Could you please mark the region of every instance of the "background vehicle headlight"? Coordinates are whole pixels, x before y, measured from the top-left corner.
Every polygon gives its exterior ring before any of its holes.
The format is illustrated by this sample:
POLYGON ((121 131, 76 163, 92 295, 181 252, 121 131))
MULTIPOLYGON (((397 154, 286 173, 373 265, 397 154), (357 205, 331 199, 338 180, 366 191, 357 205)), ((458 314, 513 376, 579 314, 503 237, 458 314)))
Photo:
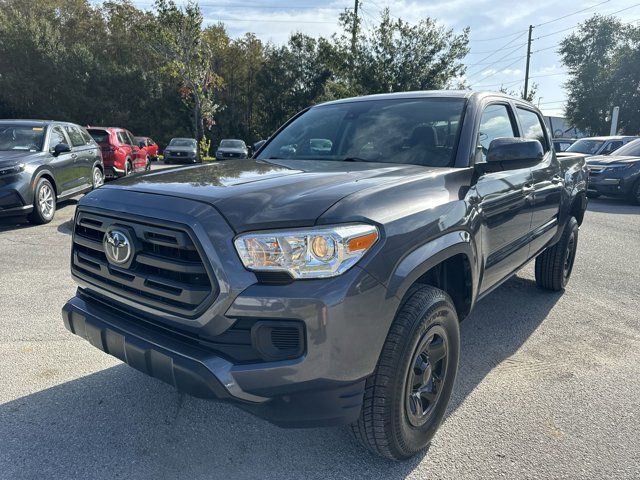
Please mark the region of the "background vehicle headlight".
POLYGON ((10 167, 0 168, 0 176, 15 174, 22 172, 25 168, 25 164, 19 164, 10 167))
POLYGON ((298 279, 309 278, 324 278, 337 276, 345 272, 359 261, 362 256, 378 241, 379 233, 375 226, 363 224, 351 224, 327 227, 258 232, 240 235, 234 242, 237 251, 245 267, 254 271, 283 271, 298 279))

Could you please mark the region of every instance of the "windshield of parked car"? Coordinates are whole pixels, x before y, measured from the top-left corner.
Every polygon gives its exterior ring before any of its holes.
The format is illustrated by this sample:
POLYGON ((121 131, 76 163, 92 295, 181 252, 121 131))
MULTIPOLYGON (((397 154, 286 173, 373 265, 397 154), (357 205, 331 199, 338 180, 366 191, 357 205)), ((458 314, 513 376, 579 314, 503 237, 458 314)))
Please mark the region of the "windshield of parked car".
POLYGON ((614 151, 614 155, 619 156, 640 156, 640 139, 637 139, 630 142, 625 145, 614 151))
POLYGON ((44 140, 44 127, 24 125, 10 125, 4 124, 0 126, 0 151, 41 151, 44 140))
POLYGON ((196 145, 196 141, 191 139, 172 139, 169 144, 169 146, 184 147, 195 147, 196 145))
POLYGON ((465 102, 464 98, 399 98, 364 100, 318 106, 310 109, 295 119, 276 136, 260 153, 258 159, 289 159, 380 162, 444 167, 453 165, 456 142, 465 102))
POLYGON ((243 141, 239 140, 221 140, 220 144, 220 148, 232 148, 241 149, 245 148, 245 144, 243 141))
POLYGON ((581 139, 577 141, 567 148, 566 152, 573 152, 587 154, 596 154, 605 142, 602 140, 581 139))

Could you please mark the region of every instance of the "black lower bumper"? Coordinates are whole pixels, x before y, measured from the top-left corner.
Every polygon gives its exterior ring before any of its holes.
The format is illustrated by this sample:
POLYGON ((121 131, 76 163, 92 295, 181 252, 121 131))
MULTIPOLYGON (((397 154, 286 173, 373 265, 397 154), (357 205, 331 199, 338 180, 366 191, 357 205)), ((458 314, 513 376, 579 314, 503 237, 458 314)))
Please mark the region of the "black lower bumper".
POLYGON ((317 380, 309 390, 302 385, 292 382, 290 393, 279 385, 273 396, 269 392, 269 362, 239 366, 240 370, 252 369, 257 372, 264 368, 265 383, 257 394, 242 390, 234 378, 234 364, 208 349, 185 342, 170 335, 134 322, 84 298, 76 296, 63 306, 62 315, 65 326, 71 332, 87 340, 95 347, 121 360, 139 371, 172 385, 180 391, 200 398, 232 401, 240 407, 261 418, 283 427, 309 427, 343 425, 354 421, 359 417, 364 391, 364 380, 349 383, 317 380))

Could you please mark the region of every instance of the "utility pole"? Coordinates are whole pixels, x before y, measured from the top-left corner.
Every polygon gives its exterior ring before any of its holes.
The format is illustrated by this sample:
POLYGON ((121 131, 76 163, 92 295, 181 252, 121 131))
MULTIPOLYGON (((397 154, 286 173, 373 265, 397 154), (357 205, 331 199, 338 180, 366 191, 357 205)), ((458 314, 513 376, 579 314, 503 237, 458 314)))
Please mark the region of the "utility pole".
POLYGON ((618 105, 613 108, 611 119, 610 136, 613 136, 617 134, 618 125, 619 113, 620 109, 618 105))
POLYGON ((358 18, 359 0, 355 0, 354 7, 354 14, 352 30, 351 54, 353 59, 355 58, 356 48, 357 34, 358 22, 358 18))
POLYGON ((523 98, 526 99, 528 94, 528 87, 529 77, 530 63, 531 51, 532 35, 533 25, 529 25, 528 39, 527 52, 526 61, 526 65, 525 78, 524 83, 523 98))

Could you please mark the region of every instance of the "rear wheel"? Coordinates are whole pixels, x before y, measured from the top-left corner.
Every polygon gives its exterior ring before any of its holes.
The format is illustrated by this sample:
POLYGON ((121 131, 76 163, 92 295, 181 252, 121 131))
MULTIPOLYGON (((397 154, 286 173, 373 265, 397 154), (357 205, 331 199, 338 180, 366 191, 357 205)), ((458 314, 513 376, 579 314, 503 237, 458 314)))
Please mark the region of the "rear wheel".
POLYGON ((577 249, 579 228, 577 220, 572 216, 566 225, 561 238, 556 244, 546 249, 536 258, 535 265, 535 276, 537 285, 545 289, 555 291, 563 290, 566 286, 571 275, 574 264, 577 249))
POLYGON ((104 183, 104 175, 102 171, 99 167, 95 166, 94 165, 92 176, 92 185, 93 189, 95 189, 103 185, 104 183))
POLYGON ((34 194, 34 207, 32 212, 28 218, 31 223, 38 224, 44 224, 48 223, 53 219, 56 209, 56 196, 55 191, 51 183, 46 179, 43 178, 38 181, 34 194))
POLYGON ((351 427, 356 438, 366 447, 378 455, 395 460, 405 459, 426 448, 443 420, 452 391, 457 371, 459 354, 459 329, 457 313, 450 298, 444 291, 430 286, 423 286, 414 291, 399 312, 391 327, 373 375, 367 379, 360 418, 351 427))

